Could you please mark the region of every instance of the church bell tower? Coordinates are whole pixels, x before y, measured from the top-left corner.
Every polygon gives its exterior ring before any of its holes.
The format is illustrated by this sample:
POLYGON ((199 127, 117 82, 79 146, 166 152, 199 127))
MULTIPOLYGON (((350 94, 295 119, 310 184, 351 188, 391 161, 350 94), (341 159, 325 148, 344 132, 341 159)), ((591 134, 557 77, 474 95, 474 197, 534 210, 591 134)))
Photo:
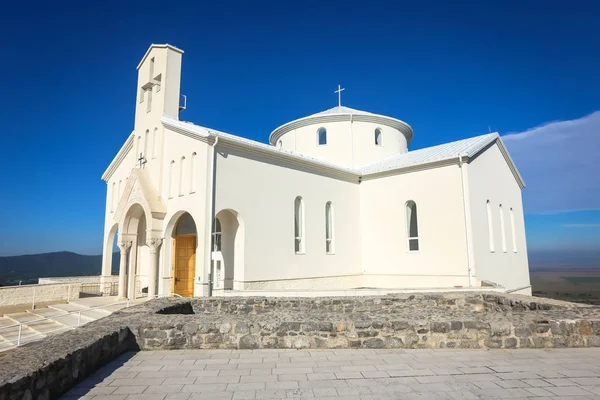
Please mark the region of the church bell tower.
POLYGON ((180 88, 181 66, 183 51, 169 44, 156 45, 152 44, 137 67, 138 77, 135 122, 135 130, 144 129, 151 122, 166 116, 177 119, 180 109, 180 88))

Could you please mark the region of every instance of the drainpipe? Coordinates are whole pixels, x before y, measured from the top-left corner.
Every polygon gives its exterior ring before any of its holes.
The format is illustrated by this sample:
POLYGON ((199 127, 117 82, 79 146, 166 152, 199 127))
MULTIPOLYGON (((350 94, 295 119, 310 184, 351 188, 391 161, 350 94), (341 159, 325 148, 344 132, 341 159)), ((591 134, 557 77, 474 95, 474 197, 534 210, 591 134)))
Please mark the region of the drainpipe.
POLYGON ((467 265, 468 271, 469 287, 473 287, 473 278, 471 260, 471 248, 469 230, 468 210, 466 202, 467 196, 465 184, 463 161, 462 155, 458 155, 458 159, 461 176, 462 195, 465 231, 465 235, 467 256, 467 265))
POLYGON ((212 254, 211 244, 212 242, 212 235, 214 220, 214 209, 215 185, 216 181, 215 177, 216 155, 216 146, 220 138, 215 134, 215 140, 211 147, 211 157, 209 171, 210 171, 209 180, 210 181, 208 197, 208 221, 207 226, 209 230, 206 239, 206 248, 207 250, 205 259, 209 268, 208 283, 208 295, 212 297, 213 281, 212 254))
POLYGON ((350 130, 351 150, 351 158, 352 168, 353 168, 357 167, 355 166, 354 157, 355 157, 354 150, 354 144, 353 125, 353 114, 350 114, 350 130))

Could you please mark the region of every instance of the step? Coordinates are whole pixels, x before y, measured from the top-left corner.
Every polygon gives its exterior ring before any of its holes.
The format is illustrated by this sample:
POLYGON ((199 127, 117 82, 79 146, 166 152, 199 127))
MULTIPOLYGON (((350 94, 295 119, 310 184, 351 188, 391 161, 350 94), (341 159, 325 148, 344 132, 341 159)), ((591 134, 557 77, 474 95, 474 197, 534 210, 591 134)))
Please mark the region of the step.
MULTIPOLYGON (((0 337, 7 341, 15 342, 15 345, 18 337, 19 328, 17 326, 13 327, 0 329, 0 337)), ((21 335, 22 338, 37 335, 37 332, 31 329, 24 325, 23 324, 21 335)), ((43 338, 45 336, 39 335, 34 337, 43 338)))
POLYGON ((16 323, 26 323, 31 321, 38 320, 42 319, 42 317, 38 315, 27 312, 21 312, 19 313, 15 313, 5 314, 4 316, 12 320, 16 323))
POLYGON ((83 306, 71 303, 66 303, 68 304, 63 304, 49 305, 48 308, 53 309, 64 312, 70 312, 84 310, 88 308, 88 307, 83 306))
POLYGON ((105 296, 101 297, 92 297, 75 299, 70 301, 69 304, 74 304, 88 308, 91 308, 113 304, 119 302, 119 298, 115 296, 105 296))
MULTIPOLYGON (((113 312, 118 311, 122 309, 127 307, 127 304, 123 303, 124 304, 119 303, 121 304, 116 304, 108 306, 102 307, 101 309, 109 312, 113 312)), ((136 304, 138 303, 130 302, 130 306, 136 304)))
POLYGON ((39 321, 25 324, 27 327, 39 333, 48 334, 52 334, 55 332, 64 331, 65 326, 56 322, 52 320, 42 320, 44 321, 39 321))
POLYGON ((4 326, 14 325, 15 324, 14 320, 4 317, 0 317, 0 328, 4 326))
POLYGON ((64 311, 51 308, 43 307, 45 308, 41 308, 32 310, 27 310, 27 312, 47 318, 65 314, 66 312, 64 311))
POLYGON ((81 313, 82 317, 86 317, 95 320, 105 317, 111 314, 109 311, 107 311, 100 309, 88 309, 90 310, 82 311, 81 313))
POLYGON ((75 327, 84 325, 89 322, 93 321, 93 319, 84 315, 82 315, 80 320, 77 314, 68 314, 70 315, 65 315, 57 317, 52 317, 51 319, 62 325, 69 327, 75 327))

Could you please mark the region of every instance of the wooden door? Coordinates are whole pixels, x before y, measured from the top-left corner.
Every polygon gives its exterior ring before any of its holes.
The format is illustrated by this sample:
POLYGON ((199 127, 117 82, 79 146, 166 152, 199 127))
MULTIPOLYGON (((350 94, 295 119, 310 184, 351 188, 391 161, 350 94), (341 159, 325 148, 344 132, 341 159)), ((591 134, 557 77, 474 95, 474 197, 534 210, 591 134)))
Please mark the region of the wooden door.
POLYGON ((196 235, 178 235, 176 238, 176 244, 175 248, 176 254, 174 279, 175 277, 174 289, 174 293, 178 294, 184 297, 192 297, 194 293, 195 257, 196 258, 196 235))

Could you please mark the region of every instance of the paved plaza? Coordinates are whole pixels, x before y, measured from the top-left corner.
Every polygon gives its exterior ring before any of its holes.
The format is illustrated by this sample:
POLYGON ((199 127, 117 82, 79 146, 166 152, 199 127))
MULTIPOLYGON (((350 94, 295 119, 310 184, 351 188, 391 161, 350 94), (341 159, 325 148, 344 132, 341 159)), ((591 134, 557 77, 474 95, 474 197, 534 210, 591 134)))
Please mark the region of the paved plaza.
POLYGON ((495 399, 518 398, 547 399, 600 399, 600 349, 588 348, 584 349, 452 350, 226 350, 189 350, 128 353, 104 367, 68 393, 63 399, 234 399, 281 399, 285 398, 328 399, 495 399))

